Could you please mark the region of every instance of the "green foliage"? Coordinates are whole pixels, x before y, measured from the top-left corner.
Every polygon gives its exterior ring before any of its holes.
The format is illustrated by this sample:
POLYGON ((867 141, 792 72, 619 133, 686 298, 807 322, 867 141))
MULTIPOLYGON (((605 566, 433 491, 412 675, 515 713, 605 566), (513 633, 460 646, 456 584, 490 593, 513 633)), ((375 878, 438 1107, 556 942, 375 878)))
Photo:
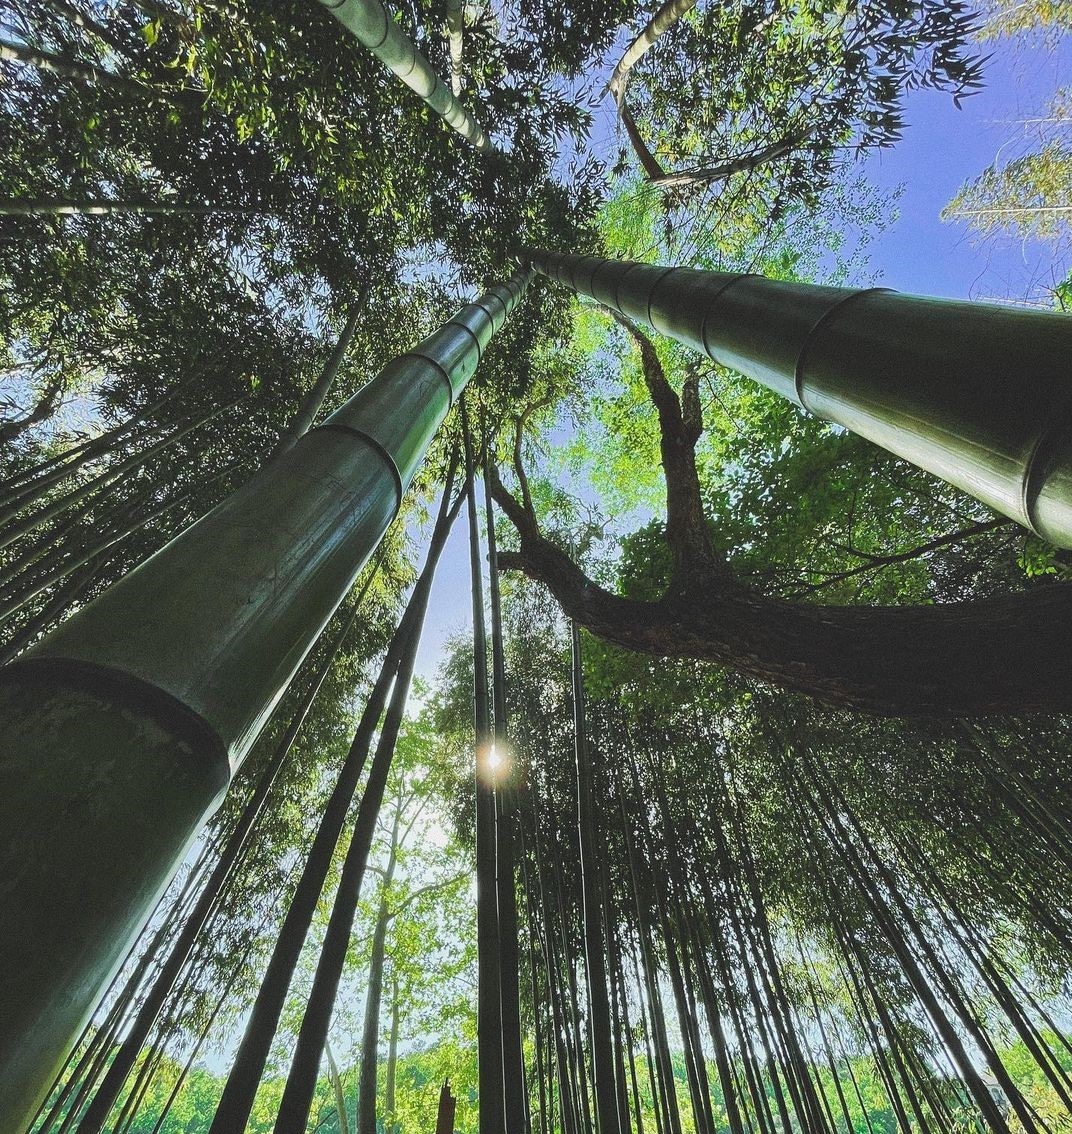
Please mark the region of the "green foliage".
POLYGON ((981 27, 981 38, 988 40, 1019 34, 1047 34, 1058 33, 1072 29, 1072 4, 1065 0, 989 0, 981 6, 984 14, 984 21, 981 27))
POLYGON ((942 212, 943 219, 964 221, 983 236, 1004 232, 1040 240, 1057 241, 1067 236, 1072 219, 1072 149, 1062 139, 1051 139, 1044 142, 1040 149, 989 167, 973 181, 965 185, 942 212))
POLYGON ((981 84, 982 64, 968 44, 975 25, 972 11, 963 3, 875 3, 851 5, 840 2, 782 5, 740 0, 734 3, 702 6, 674 25, 636 69, 634 111, 656 154, 693 176, 680 179, 687 185, 726 180, 734 160, 743 167, 726 191, 732 193, 745 181, 748 195, 761 191, 777 216, 790 200, 816 201, 832 179, 839 151, 850 148, 858 151, 893 144, 902 133, 904 93, 917 87, 950 91, 957 100, 981 84), (769 190, 760 189, 767 165, 774 170, 769 190))
MULTIPOLYGON (((1072 122, 1072 88, 1057 86, 1045 108, 1021 121, 1022 134, 1002 145, 998 159, 977 176, 964 184, 942 212, 942 219, 966 224, 979 239, 994 240, 1006 237, 1050 243, 1058 272, 1068 270, 1069 235, 1072 231, 1072 150, 1068 142, 1068 129, 1072 122)), ((1072 3, 1044 0, 1015 3, 1000 0, 984 6, 985 19, 979 34, 985 40, 1031 33, 1055 42, 1072 30, 1072 3)), ((1060 282, 1053 291, 1054 305, 1064 309, 1060 282)))
MULTIPOLYGON (((622 167, 614 178, 587 151, 593 76, 618 37, 655 5, 526 2, 467 13, 466 92, 502 152, 473 154, 310 1, 194 0, 88 5, 79 21, 57 0, 22 0, 12 16, 26 45, 106 73, 95 83, 24 63, 4 62, 0 198, 210 205, 204 213, 0 217, 0 364, 10 396, 0 466, 9 486, 56 458, 73 462, 34 507, 92 489, 0 553, 0 599, 27 596, 54 566, 64 569, 3 623, 6 647, 16 652, 201 516, 265 460, 315 378, 364 279, 373 278, 369 306, 326 409, 439 324, 469 285, 499 279, 529 245, 813 281, 856 282, 866 275, 865 245, 895 204, 855 177, 844 156, 897 140, 906 92, 921 86, 967 95, 981 79, 968 10, 958 3, 705 4, 670 32, 636 72, 636 116, 658 155, 676 168, 746 159, 736 173, 667 196, 622 167), (215 406, 229 407, 159 453, 150 446, 215 406), (146 522, 78 567, 71 564, 134 516, 146 522), (77 467, 78 446, 97 437, 108 442, 77 467), (777 158, 747 161, 782 142, 777 158)), ((939 949, 949 950, 987 1027, 1003 1019, 962 940, 940 928, 955 893, 994 956, 1047 1004, 1062 1002, 1069 879, 1012 801, 1064 811, 1066 726, 1001 722, 983 735, 857 719, 710 668, 625 654, 585 639, 586 668, 611 914, 623 948, 640 945, 643 920, 668 919, 651 938, 659 966, 691 910, 701 947, 728 950, 727 1002, 745 1004, 757 954, 693 907, 707 883, 725 910, 740 904, 745 867, 755 870, 792 1011, 811 1021, 809 1071, 831 1097, 851 1069, 853 1129, 892 1132, 897 1121, 873 1040, 837 962, 845 926, 893 1018, 889 1031, 927 1071, 932 1089, 975 1121, 960 1084, 940 1078, 937 1043, 886 932, 834 839, 817 832, 803 766, 819 768, 905 883, 939 949), (832 1069, 813 1033, 820 1016, 843 1028, 845 1055, 832 1069), (645 838, 633 902, 625 835, 645 838)), ((926 603, 969 599, 1064 578, 1067 558, 992 518, 980 505, 732 374, 659 341, 658 355, 675 390, 697 374, 706 429, 697 454, 711 540, 740 578, 770 596, 836 603, 926 603)), ((387 801, 414 822, 387 885, 367 884, 330 1035, 341 1075, 318 1083, 315 1128, 339 1131, 335 1087, 355 1109, 366 975, 377 918, 387 916, 385 1000, 378 1026, 378 1097, 386 1101, 391 1028, 397 1024, 394 1109, 380 1108, 385 1130, 431 1131, 442 1079, 460 1096, 458 1131, 477 1130, 473 972, 471 644, 453 646, 436 689, 403 729, 387 801)), ((658 423, 631 340, 603 314, 541 281, 483 358, 468 398, 477 430, 503 465, 517 450, 544 530, 602 583, 640 600, 660 596, 669 578, 658 423)), ((194 1061, 161 1134, 207 1130, 232 1050, 416 560, 411 542, 458 439, 456 414, 448 423, 386 543, 381 573, 312 713, 153 1041, 160 1059, 129 1130, 152 1132, 188 1057, 194 1061)), ((582 986, 570 688, 561 614, 543 591, 505 579, 512 741, 533 802, 523 862, 549 903, 522 927, 523 956, 539 958, 548 932, 582 986)), ((1053 139, 965 188, 962 201, 1047 207, 1069 189, 1065 143, 1053 139)), ((272 1129, 339 862, 307 944, 249 1130, 272 1129)), ((285 697, 205 838, 225 840, 347 609, 343 608, 285 697)), ((1032 1105, 1058 1129, 1067 1117, 1030 1051, 1003 1041, 1001 1058, 1032 1105)), ((442 3, 402 4, 399 22, 436 66, 445 66, 442 3)), ((527 1041, 548 1012, 549 978, 534 975, 523 993, 527 1041)), ((698 1129, 677 1034, 672 1063, 687 1134, 698 1129)), ((644 1125, 656 1129, 651 1079, 635 1050, 644 1125)), ((710 1066, 715 1125, 728 1127, 730 1112, 710 1066)), ((1063 21, 1063 5, 1027 5, 1047 27, 1063 21)), ((389 856, 389 823, 374 848, 374 867, 389 856)), ((744 1077, 744 1027, 732 1055, 744 1077)), ((1038 218, 1016 232, 1050 235, 1038 218)))

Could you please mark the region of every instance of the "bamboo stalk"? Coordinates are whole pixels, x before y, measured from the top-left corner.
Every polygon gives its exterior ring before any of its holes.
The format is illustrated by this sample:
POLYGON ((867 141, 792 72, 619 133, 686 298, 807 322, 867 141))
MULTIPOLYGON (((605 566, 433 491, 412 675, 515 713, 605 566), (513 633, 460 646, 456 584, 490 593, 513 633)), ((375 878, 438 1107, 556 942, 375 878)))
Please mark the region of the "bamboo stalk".
POLYGON ((456 132, 478 150, 491 151, 493 147, 485 132, 467 108, 459 101, 378 0, 319 0, 333 16, 415 93, 456 132))
POLYGON ((0 1103, 0 1128, 16 1128, 32 1113, 128 943, 201 824, 212 811, 293 675, 392 521, 430 441, 475 369, 480 354, 521 296, 529 278, 523 273, 490 290, 370 383, 289 452, 269 463, 231 497, 4 669, 0 687, 0 764, 6 776, 0 798, 0 868, 16 881, 4 892, 0 918, 17 917, 22 930, 0 935, 0 965, 7 1007, 0 1021, 0 1083, 17 1084, 0 1103), (69 816, 61 832, 25 817, 58 809, 69 816), (15 867, 36 862, 34 873, 15 867))

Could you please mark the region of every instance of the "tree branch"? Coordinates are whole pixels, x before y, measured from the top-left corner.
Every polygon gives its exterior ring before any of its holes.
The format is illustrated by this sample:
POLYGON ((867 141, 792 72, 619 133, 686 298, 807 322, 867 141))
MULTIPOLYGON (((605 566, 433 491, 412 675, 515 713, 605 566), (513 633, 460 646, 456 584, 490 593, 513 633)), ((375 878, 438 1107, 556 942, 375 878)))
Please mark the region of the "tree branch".
POLYGON ((425 894, 445 889, 468 877, 468 872, 461 872, 449 878, 426 884, 413 891, 402 900, 399 905, 387 914, 388 920, 395 918, 419 897, 425 894))
POLYGON ((626 102, 626 88, 631 70, 662 36, 696 5, 697 0, 666 0, 626 49, 615 68, 606 88, 614 97, 619 115, 636 155, 650 180, 665 176, 665 172, 641 136, 626 102))
MULTIPOLYGON (((886 607, 820 606, 769 598, 715 578, 683 595, 669 594, 657 602, 642 602, 615 595, 596 584, 530 523, 520 534, 520 552, 499 554, 500 568, 520 570, 548 587, 566 614, 602 639, 630 650, 661 657, 690 658, 718 663, 789 690, 805 693, 829 704, 887 716, 938 717, 1034 712, 1065 712, 1072 708, 1072 584, 1044 585, 1024 594, 972 602, 924 606, 886 607)), ((494 495, 508 517, 523 512, 501 485, 494 495)))
POLYGON ((792 596, 809 593, 874 570, 920 558, 941 547, 967 540, 998 528, 1016 526, 1013 520, 1003 517, 987 520, 933 539, 903 552, 880 555, 869 554, 847 547, 849 552, 866 561, 860 566, 831 574, 819 582, 804 584, 791 592, 792 596))
POLYGON ((33 426, 51 417, 57 408, 57 403, 66 388, 66 375, 58 374, 49 381, 35 404, 29 412, 21 418, 0 423, 0 444, 10 443, 33 426))
POLYGON ((531 513, 533 509, 532 501, 527 477, 523 466, 522 453, 522 445, 525 427, 533 414, 548 404, 553 400, 550 394, 527 407, 518 418, 515 425, 515 430, 513 454, 513 464, 522 494, 522 500, 525 508, 531 513))
POLYGON ((814 132, 814 126, 811 130, 801 131, 781 139, 751 153, 713 165, 672 172, 662 172, 654 176, 649 173, 649 179, 663 189, 673 189, 725 180, 737 173, 752 171, 791 152, 814 132))
POLYGON ((673 559, 670 592, 685 593, 700 579, 706 579, 717 573, 726 574, 725 565, 715 553, 708 534, 695 458, 695 444, 704 431, 698 393, 698 378, 695 372, 686 379, 682 402, 668 381, 651 339, 629 320, 616 312, 614 317, 633 339, 639 350, 645 383, 659 418, 661 455, 667 493, 667 539, 673 559))

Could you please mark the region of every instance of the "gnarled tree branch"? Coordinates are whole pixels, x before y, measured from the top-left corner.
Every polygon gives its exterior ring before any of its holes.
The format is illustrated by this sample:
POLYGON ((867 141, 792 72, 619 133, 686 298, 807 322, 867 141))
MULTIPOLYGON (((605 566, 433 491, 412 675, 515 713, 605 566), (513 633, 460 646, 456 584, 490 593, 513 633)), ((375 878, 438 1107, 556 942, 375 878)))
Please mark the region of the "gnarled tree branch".
MULTIPOLYGON (((1072 584, 1042 586, 1024 594, 932 606, 822 606, 770 598, 744 586, 716 559, 707 539, 693 449, 698 432, 693 408, 687 414, 667 381, 649 339, 625 323, 640 348, 648 389, 659 413, 667 491, 668 536, 675 568, 666 594, 657 601, 639 601, 612 593, 590 579, 565 552, 542 535, 530 500, 519 501, 504 487, 494 466, 488 471, 493 496, 519 533, 519 552, 499 552, 499 567, 521 571, 547 586, 568 616, 603 639, 628 649, 661 657, 692 658, 719 663, 793 691, 806 693, 831 704, 889 716, 968 716, 1072 710, 1072 584)), ((699 397, 687 387, 685 402, 699 397)))
POLYGON ((613 313, 616 320, 630 335, 638 347, 646 386, 659 418, 661 454, 667 493, 667 538, 673 561, 670 592, 686 594, 697 581, 726 570, 712 547, 704 514, 695 457, 695 445, 703 430, 698 393, 698 379, 695 374, 685 380, 684 405, 667 379, 653 343, 636 325, 618 313, 613 313))
POLYGON ((819 606, 771 599, 742 587, 717 581, 686 595, 670 595, 652 603, 614 595, 587 577, 565 553, 548 541, 496 477, 492 482, 495 500, 519 527, 520 552, 499 554, 500 568, 519 570, 547 586, 567 614, 597 636, 624 648, 661 657, 692 658, 722 664, 789 690, 809 694, 829 704, 890 716, 967 716, 1072 710, 1072 585, 1053 585, 1020 595, 935 606, 877 607, 819 606))
POLYGON ((655 181, 667 175, 641 136, 626 101, 626 90, 630 71, 658 40, 665 33, 696 5, 697 0, 666 0, 626 49, 611 75, 607 88, 614 98, 622 122, 635 153, 649 179, 655 181))

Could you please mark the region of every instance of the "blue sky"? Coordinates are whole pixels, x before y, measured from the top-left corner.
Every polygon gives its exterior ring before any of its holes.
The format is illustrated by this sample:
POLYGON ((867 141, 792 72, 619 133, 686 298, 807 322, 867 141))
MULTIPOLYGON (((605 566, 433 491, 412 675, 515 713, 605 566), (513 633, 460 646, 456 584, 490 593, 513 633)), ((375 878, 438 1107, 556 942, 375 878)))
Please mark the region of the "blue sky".
MULTIPOLYGON (((900 144, 871 156, 863 166, 870 180, 886 190, 903 186, 899 219, 869 247, 872 266, 882 274, 884 284, 901 290, 949 297, 1016 301, 1035 296, 1054 273, 1054 251, 1049 247, 1022 243, 1007 237, 980 246, 970 238, 965 225, 942 222, 938 215, 960 186, 992 163, 1000 151, 1004 158, 1015 152, 1024 130, 1015 121, 1041 112, 1057 86, 1072 84, 1072 43, 1067 39, 1058 47, 1004 40, 984 45, 984 50, 993 54, 986 70, 986 86, 955 109, 949 96, 935 92, 912 92, 907 103, 907 128, 900 144)), ((1058 280, 1069 273, 1065 258, 1058 280)))

